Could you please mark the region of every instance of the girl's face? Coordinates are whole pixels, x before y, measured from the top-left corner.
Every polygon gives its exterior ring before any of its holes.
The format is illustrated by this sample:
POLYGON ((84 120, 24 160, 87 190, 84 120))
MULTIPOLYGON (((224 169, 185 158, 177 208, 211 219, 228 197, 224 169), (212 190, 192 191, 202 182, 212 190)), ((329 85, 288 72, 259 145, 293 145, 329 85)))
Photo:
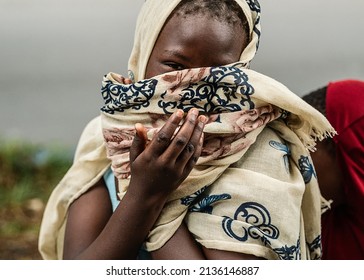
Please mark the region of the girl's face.
POLYGON ((146 70, 145 78, 150 78, 168 72, 192 68, 218 66, 224 65, 239 61, 240 56, 243 50, 248 44, 248 34, 244 34, 238 26, 234 27, 203 15, 185 16, 181 16, 173 15, 164 26, 155 44, 147 65, 146 70))

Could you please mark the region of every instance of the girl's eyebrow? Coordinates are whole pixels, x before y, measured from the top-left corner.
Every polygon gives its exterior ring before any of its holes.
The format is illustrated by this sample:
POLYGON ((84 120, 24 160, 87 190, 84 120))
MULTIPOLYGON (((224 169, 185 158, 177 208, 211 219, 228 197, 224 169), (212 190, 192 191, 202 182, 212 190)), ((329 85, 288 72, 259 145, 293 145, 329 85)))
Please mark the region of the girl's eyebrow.
POLYGON ((183 61, 188 61, 189 59, 187 57, 177 50, 164 50, 164 54, 168 55, 166 56, 176 57, 183 61))

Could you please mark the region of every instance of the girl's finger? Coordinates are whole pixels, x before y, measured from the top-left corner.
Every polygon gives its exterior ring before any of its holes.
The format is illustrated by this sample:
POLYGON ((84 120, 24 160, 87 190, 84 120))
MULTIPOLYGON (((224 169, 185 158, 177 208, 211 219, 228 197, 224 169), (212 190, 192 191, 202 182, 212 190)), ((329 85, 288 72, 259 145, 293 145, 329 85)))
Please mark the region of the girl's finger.
POLYGON ((126 83, 124 84, 132 84, 132 80, 129 78, 125 78, 124 82, 126 83))
POLYGON ((160 130, 153 138, 148 148, 155 156, 158 156, 162 154, 167 148, 171 142, 171 140, 175 132, 183 118, 183 111, 181 110, 177 110, 176 112, 172 114, 164 125, 160 130))
POLYGON ((202 115, 198 117, 197 123, 189 140, 189 141, 182 152, 180 154, 178 158, 178 164, 179 164, 184 167, 189 162, 191 158, 197 157, 198 159, 200 151, 202 147, 201 139, 203 134, 203 130, 206 122, 207 122, 207 118, 202 115), (195 153, 197 152, 198 154, 195 153))
MULTIPOLYGON (((194 150, 194 143, 191 143, 191 138, 194 133, 196 126, 198 115, 198 110, 194 108, 188 112, 183 124, 174 137, 164 154, 164 156, 168 158, 172 161, 176 161, 177 159, 185 149, 190 150, 188 151, 194 150)), ((197 132, 196 133, 200 133, 203 131, 197 132)))
POLYGON ((130 162, 134 162, 137 157, 143 152, 146 146, 147 140, 147 133, 146 129, 142 124, 138 123, 135 125, 136 133, 132 143, 130 150, 130 162))
POLYGON ((202 133, 200 137, 199 142, 194 152, 194 153, 189 159, 185 166, 184 171, 185 174, 189 174, 192 169, 196 164, 198 159, 200 156, 202 151, 204 138, 204 134, 202 133))

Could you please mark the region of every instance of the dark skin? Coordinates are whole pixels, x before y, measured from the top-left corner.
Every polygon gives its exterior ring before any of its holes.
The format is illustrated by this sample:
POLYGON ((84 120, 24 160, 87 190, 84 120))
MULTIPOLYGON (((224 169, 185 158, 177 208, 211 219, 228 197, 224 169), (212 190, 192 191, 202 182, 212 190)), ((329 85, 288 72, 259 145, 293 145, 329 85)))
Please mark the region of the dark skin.
POLYGON ((184 17, 173 15, 165 25, 158 38, 149 59, 146 70, 145 77, 148 78, 171 71, 199 67, 207 67, 224 65, 238 61, 241 53, 248 43, 248 35, 243 32, 238 26, 234 27, 222 22, 212 19, 208 16, 196 15, 184 17))
MULTIPOLYGON (((147 65, 146 78, 175 70, 180 70, 190 68, 216 66, 229 64, 238 61, 241 53, 248 43, 248 34, 242 33, 238 26, 233 27, 225 23, 220 22, 205 16, 189 16, 181 18, 180 16, 173 16, 164 27, 157 40, 147 65)), ((194 240, 189 233, 186 226, 182 225, 171 239, 159 250, 152 252, 152 258, 158 259, 257 259, 256 256, 239 253, 227 252, 200 247, 194 240)))
MULTIPOLYGON (((113 214, 110 199, 105 183, 102 179, 90 190, 75 201, 70 205, 66 229, 63 255, 65 259, 135 259, 140 248, 159 215, 170 193, 178 187, 188 175, 194 166, 202 148, 203 129, 207 118, 199 115, 193 108, 188 114, 182 127, 173 139, 172 136, 179 124, 183 119, 183 114, 179 111, 173 114, 161 130, 153 139, 150 144, 146 147, 146 130, 140 123, 136 125, 137 133, 132 145, 130 153, 131 169, 132 175, 128 191, 113 214)), ((173 15, 166 24, 157 39, 146 69, 145 79, 171 71, 197 67, 224 65, 238 61, 243 48, 247 46, 248 36, 237 27, 233 27, 205 16, 193 16, 181 18, 173 15)), ((152 253, 155 259, 255 259, 255 256, 234 253, 220 254, 225 252, 203 248, 197 245, 185 225, 182 225, 171 239, 160 249, 152 253)), ((125 79, 127 83, 131 80, 125 79)))
POLYGON ((335 154, 335 145, 333 141, 324 140, 317 143, 316 147, 317 149, 315 152, 311 153, 311 156, 314 164, 319 186, 323 197, 328 200, 333 200, 332 207, 336 207, 344 202, 343 177, 342 172, 335 154))
POLYGON ((132 175, 128 191, 116 210, 112 214, 110 198, 105 184, 102 179, 90 190, 75 201, 70 206, 66 229, 63 255, 64 259, 135 259, 142 244, 155 221, 158 217, 169 194, 178 187, 187 176, 195 164, 201 152, 202 144, 202 132, 206 118, 199 116, 196 110, 191 110, 177 135, 172 139, 173 134, 183 118, 183 112, 179 110, 169 118, 166 124, 146 148, 146 133, 144 128, 141 124, 136 125, 137 133, 130 151, 131 169, 132 175), (191 147, 185 150, 187 144, 191 147))

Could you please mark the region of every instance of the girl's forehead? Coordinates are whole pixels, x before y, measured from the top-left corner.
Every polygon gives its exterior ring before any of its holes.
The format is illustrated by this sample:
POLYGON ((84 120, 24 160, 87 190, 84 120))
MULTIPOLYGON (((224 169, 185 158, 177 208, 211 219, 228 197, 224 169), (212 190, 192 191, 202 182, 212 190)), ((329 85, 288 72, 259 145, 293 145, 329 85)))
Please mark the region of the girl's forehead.
POLYGON ((185 44, 201 42, 201 43, 208 42, 214 45, 219 45, 227 51, 236 44, 237 41, 240 46, 239 48, 241 51, 248 42, 248 34, 242 29, 237 26, 231 25, 224 22, 221 22, 206 15, 193 15, 181 16, 175 15, 170 18, 160 33, 160 37, 164 38, 165 41, 178 41, 185 44))
POLYGON ((153 53, 158 53, 165 58, 177 58, 185 63, 187 68, 207 66, 213 66, 229 64, 238 61, 241 53, 247 44, 247 39, 248 35, 244 36, 244 33, 236 27, 223 23, 204 15, 200 16, 190 16, 186 17, 176 16, 171 17, 161 32, 155 44, 153 53))
MULTIPOLYGON (((162 31, 176 10, 182 2, 204 2, 204 5, 209 6, 212 13, 208 13, 205 6, 201 7, 205 9, 204 13, 219 21, 239 26, 241 27, 240 15, 246 18, 246 25, 235 33, 241 35, 241 29, 246 29, 248 43, 244 49, 240 54, 239 61, 248 67, 249 63, 254 57, 259 45, 260 31, 260 10, 257 0, 252 1, 250 0, 220 0, 171 0, 167 1, 155 0, 147 0, 144 4, 137 21, 134 43, 128 66, 130 73, 134 73, 135 79, 141 79, 145 77, 145 70, 151 55, 162 31), (216 9, 211 9, 212 3, 218 4, 216 9), (220 9, 225 9, 226 13, 220 9), (231 7, 235 4, 235 8, 231 7), (233 16, 230 14, 232 10, 233 16)), ((189 11, 179 14, 184 16, 188 15, 193 17, 200 14, 190 9, 189 11)), ((190 29, 192 25, 186 28, 190 29)))

